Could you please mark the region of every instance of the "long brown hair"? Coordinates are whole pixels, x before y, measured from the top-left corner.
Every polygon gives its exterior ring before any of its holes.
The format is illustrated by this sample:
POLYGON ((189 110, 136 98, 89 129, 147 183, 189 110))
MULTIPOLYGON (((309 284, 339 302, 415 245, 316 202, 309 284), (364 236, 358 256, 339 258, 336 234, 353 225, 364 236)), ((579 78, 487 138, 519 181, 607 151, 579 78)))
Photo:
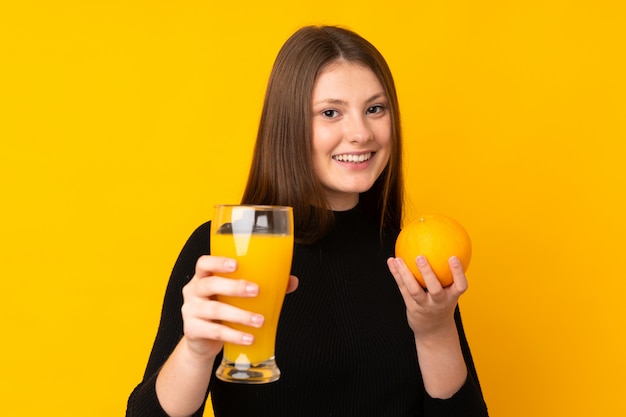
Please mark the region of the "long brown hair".
POLYGON ((384 58, 372 44, 351 30, 333 26, 307 26, 296 31, 285 43, 278 54, 269 79, 248 181, 242 200, 242 204, 268 204, 293 206, 296 242, 310 243, 322 238, 332 223, 334 218, 321 185, 313 170, 311 150, 312 130, 312 91, 318 75, 329 64, 338 60, 358 63, 372 70, 381 83, 388 99, 391 122, 392 151, 388 164, 370 189, 360 195, 360 204, 369 215, 378 220, 381 228, 388 227, 399 230, 401 224, 403 195, 402 150, 399 108, 395 86, 391 72, 384 58))

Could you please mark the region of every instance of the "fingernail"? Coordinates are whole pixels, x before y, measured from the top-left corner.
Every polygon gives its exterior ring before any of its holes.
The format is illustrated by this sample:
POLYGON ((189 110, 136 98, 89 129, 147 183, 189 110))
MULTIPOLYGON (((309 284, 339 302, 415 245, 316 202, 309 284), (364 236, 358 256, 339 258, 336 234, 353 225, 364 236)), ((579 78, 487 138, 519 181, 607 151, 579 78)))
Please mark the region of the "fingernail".
POLYGON ((418 265, 421 266, 425 266, 427 263, 427 261, 425 257, 421 255, 416 258, 416 260, 418 265))
POLYGON ((249 345, 253 343, 254 339, 255 338, 251 335, 244 335, 242 338, 242 342, 245 344, 249 345))
POLYGON ((225 268, 231 271, 233 271, 236 269, 237 265, 236 261, 232 259, 227 259, 226 261, 225 259, 224 266, 225 268))
POLYGON ((253 283, 250 283, 246 285, 245 289, 247 294, 250 295, 257 295, 259 291, 259 289, 258 285, 253 283))
POLYGON ((456 267, 460 266, 460 261, 457 256, 452 256, 449 261, 451 265, 451 266, 456 267))
POLYGON ((263 324, 264 320, 264 316, 258 314, 254 314, 253 316, 252 314, 251 320, 252 324, 259 327, 263 324))

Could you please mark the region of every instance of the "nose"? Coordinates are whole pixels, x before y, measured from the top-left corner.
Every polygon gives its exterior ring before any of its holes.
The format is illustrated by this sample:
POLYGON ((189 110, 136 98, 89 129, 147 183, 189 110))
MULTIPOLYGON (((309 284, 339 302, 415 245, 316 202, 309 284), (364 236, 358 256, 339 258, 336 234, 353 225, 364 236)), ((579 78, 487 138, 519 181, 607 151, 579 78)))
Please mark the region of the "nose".
POLYGON ((351 117, 347 121, 345 129, 345 138, 352 143, 365 143, 372 139, 373 134, 371 129, 366 118, 360 115, 356 115, 351 117))

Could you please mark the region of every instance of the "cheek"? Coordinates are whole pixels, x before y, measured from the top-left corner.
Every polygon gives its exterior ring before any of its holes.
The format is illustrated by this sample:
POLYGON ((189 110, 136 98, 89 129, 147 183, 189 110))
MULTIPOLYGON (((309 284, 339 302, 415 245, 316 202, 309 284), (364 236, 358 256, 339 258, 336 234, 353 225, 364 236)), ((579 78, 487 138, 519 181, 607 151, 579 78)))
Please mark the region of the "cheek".
POLYGON ((379 171, 378 175, 380 175, 385 169, 389 164, 391 152, 390 151, 386 151, 383 159, 382 157, 379 162, 379 166, 378 171, 379 171))
POLYGON ((330 129, 318 129, 313 133, 312 144, 312 150, 313 158, 324 158, 331 154, 336 144, 335 136, 330 129))
POLYGON ((381 170, 385 168, 388 164, 391 158, 392 153, 394 148, 394 145, 390 137, 385 141, 379 142, 381 148, 379 152, 383 158, 380 158, 381 170))
POLYGON ((318 141, 313 141, 312 146, 311 153, 312 165, 313 171, 318 178, 320 174, 324 169, 324 161, 328 158, 321 143, 318 141))
POLYGON ((392 136, 392 129, 391 120, 389 116, 388 116, 379 121, 375 126, 374 130, 375 129, 374 133, 380 146, 386 146, 390 147, 392 142, 391 138, 392 136))
POLYGON ((379 138, 378 142, 380 147, 381 147, 381 151, 387 154, 387 158, 388 160, 390 154, 391 154, 394 147, 393 140, 392 142, 391 134, 387 131, 383 131, 381 136, 378 136, 379 138))

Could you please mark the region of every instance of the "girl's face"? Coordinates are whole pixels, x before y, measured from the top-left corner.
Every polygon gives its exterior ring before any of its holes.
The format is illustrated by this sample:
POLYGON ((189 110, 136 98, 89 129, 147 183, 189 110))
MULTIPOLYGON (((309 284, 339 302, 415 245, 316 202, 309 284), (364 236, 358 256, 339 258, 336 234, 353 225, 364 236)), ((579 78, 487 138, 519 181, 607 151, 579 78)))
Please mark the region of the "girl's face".
POLYGON ((391 119, 388 108, 388 101, 383 88, 375 74, 368 67, 343 61, 338 61, 327 66, 319 75, 312 92, 313 119, 312 154, 314 172, 324 188, 332 209, 338 211, 352 209, 358 202, 359 194, 370 189, 387 164, 391 154, 391 119))

